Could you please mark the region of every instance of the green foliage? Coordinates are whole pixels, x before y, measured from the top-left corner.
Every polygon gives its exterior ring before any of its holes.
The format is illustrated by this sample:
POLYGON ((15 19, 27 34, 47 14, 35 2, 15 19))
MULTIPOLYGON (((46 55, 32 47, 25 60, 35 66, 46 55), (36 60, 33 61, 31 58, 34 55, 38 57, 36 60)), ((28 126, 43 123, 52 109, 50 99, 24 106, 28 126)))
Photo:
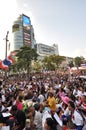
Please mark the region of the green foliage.
POLYGON ((59 67, 59 66, 65 58, 64 56, 54 55, 52 55, 48 57, 46 56, 43 60, 43 66, 49 70, 54 70, 59 67))
POLYGON ((36 71, 41 71, 42 69, 42 65, 39 61, 35 61, 33 65, 33 69, 36 71))
POLYGON ((73 61, 70 61, 69 63, 69 67, 74 67, 73 61))
POLYGON ((83 62, 81 57, 75 57, 75 61, 74 59, 75 63, 75 65, 79 67, 83 62))
POLYGON ((32 60, 36 60, 38 55, 37 56, 36 50, 31 48, 32 47, 26 46, 24 46, 20 48, 17 52, 16 57, 16 61, 13 67, 13 69, 14 67, 16 71, 23 71, 24 70, 28 72, 26 73, 30 73, 31 66, 31 62, 32 60))

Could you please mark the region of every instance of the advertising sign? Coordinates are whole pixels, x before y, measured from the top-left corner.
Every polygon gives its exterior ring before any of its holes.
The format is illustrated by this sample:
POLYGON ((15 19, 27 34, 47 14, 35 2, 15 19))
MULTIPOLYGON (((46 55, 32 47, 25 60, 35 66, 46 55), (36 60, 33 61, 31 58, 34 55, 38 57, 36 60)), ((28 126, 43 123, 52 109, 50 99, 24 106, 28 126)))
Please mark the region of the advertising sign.
POLYGON ((27 45, 31 45, 31 22, 29 17, 23 14, 22 17, 23 30, 23 34, 24 44, 27 45))

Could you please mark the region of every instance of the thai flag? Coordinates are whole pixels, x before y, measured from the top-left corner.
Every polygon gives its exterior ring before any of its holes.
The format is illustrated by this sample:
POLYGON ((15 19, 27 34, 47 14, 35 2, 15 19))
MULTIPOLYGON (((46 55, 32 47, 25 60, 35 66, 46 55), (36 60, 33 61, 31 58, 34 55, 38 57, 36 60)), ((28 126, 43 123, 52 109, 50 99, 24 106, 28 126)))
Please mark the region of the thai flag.
POLYGON ((3 59, 3 64, 8 66, 8 68, 11 64, 10 60, 6 59, 4 61, 3 59))
POLYGON ((8 65, 5 65, 1 59, 0 61, 0 68, 3 69, 8 70, 9 69, 8 65))
POLYGON ((10 55, 6 58, 12 63, 10 64, 14 64, 14 57, 13 53, 10 53, 10 55))

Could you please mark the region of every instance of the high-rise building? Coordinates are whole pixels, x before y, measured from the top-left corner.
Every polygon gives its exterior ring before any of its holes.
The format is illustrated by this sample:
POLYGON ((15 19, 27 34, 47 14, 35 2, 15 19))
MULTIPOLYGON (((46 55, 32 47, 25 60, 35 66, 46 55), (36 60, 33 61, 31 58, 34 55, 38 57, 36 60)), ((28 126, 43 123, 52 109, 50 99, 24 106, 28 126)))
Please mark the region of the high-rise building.
POLYGON ((23 14, 19 16, 14 22, 12 27, 13 39, 13 47, 14 45, 13 50, 17 50, 21 48, 19 47, 22 47, 24 45, 30 46, 34 48, 35 41, 34 34, 34 30, 32 24, 31 26, 31 22, 30 17, 27 16, 23 14))

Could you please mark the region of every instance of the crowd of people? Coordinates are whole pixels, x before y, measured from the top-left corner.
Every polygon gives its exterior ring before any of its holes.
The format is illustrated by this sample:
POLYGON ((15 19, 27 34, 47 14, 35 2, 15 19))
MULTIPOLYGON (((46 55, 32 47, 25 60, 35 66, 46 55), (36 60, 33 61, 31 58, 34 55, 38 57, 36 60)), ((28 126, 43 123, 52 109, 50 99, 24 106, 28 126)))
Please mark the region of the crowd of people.
POLYGON ((25 75, 21 76, 16 75, 16 76, 12 75, 5 79, 2 78, 0 82, 0 129, 2 130, 6 128, 6 130, 86 130, 86 80, 79 77, 81 73, 73 74, 68 73, 64 72, 47 72, 45 73, 37 73, 31 74, 29 78, 25 75))

